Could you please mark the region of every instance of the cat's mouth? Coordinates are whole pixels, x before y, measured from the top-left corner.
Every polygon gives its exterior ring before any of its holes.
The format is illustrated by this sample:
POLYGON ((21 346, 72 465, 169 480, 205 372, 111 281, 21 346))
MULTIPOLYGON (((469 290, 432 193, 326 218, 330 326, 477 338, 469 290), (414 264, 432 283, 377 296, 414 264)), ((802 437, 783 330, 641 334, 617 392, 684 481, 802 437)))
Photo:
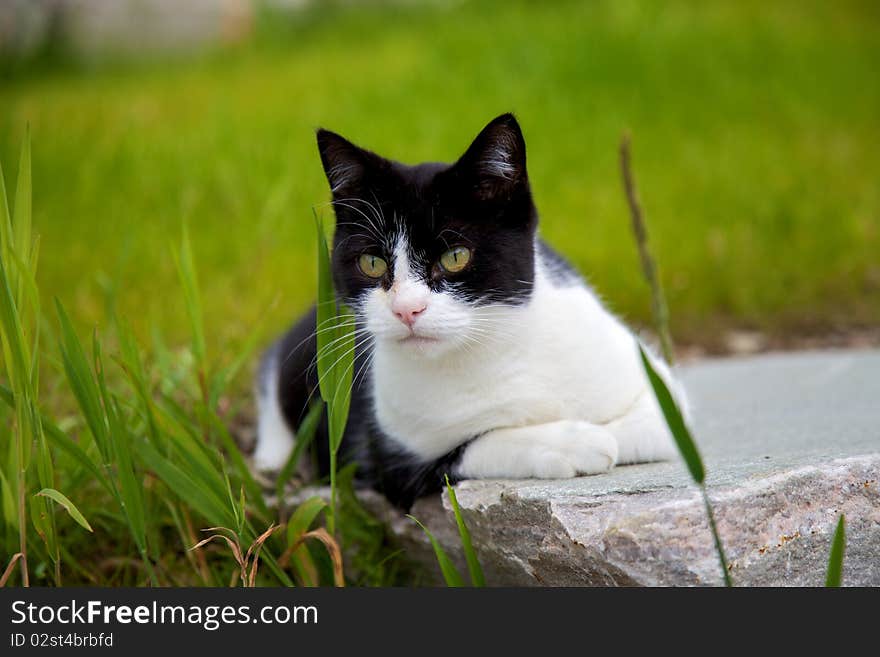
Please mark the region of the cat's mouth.
POLYGON ((415 333, 411 333, 405 337, 398 340, 398 344, 404 344, 418 346, 425 346, 438 343, 440 340, 437 338, 421 335, 415 333))

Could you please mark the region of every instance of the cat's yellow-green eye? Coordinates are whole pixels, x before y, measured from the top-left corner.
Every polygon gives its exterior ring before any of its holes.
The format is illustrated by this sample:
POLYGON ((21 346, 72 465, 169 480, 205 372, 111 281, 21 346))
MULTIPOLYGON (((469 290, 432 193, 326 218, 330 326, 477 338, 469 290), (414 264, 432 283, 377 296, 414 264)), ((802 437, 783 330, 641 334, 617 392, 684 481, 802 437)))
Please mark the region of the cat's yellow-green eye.
POLYGON ((471 251, 467 247, 457 246, 443 253, 440 257, 439 263, 445 271, 452 273, 461 272, 471 259, 471 251))
POLYGON ((358 263, 361 270, 365 275, 371 278, 381 278, 387 271, 387 263, 381 258, 377 256, 369 254, 362 254, 359 259, 358 263))

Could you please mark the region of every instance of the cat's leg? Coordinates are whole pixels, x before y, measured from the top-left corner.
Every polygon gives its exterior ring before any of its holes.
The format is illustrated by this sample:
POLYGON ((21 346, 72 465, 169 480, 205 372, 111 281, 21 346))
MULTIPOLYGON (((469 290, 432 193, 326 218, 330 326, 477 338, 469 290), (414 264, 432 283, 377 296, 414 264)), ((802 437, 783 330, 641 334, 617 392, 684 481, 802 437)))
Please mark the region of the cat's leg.
POLYGON ((284 466, 294 446, 296 429, 304 416, 317 383, 312 364, 315 356, 316 344, 315 334, 316 316, 314 308, 306 313, 266 351, 260 365, 256 385, 256 395, 258 415, 257 430, 257 441, 253 457, 254 466, 261 471, 278 471, 284 466))
POLYGON ((594 474, 608 471, 617 462, 618 450, 617 443, 611 432, 600 426, 582 421, 563 420, 539 425, 493 430, 477 438, 465 448, 456 472, 459 478, 569 478, 582 474, 594 474))
POLYGON ((286 462, 295 444, 295 437, 283 414, 279 398, 278 369, 274 354, 269 354, 272 361, 267 364, 265 371, 260 374, 261 379, 258 383, 257 398, 258 421, 257 426, 257 442, 253 457, 254 466, 261 471, 267 472, 280 470, 286 462))
POLYGON ((658 404, 651 390, 646 389, 640 396, 626 414, 604 425, 616 438, 618 446, 618 464, 628 464, 670 460, 676 456, 677 450, 658 404))

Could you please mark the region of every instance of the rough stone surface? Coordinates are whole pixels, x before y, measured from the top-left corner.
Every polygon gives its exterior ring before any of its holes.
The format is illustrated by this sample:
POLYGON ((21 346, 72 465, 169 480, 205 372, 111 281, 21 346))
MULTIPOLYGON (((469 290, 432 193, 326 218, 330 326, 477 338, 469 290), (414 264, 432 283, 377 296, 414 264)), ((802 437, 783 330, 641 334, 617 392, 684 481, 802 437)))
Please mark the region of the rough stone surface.
MULTIPOLYGON (((880 585, 880 351, 864 350, 774 355, 704 362, 682 368, 681 374, 693 402, 693 429, 707 467, 707 484, 736 585, 822 585, 831 538, 839 513, 847 514, 847 542, 843 583, 850 585, 880 585)), ((605 475, 557 481, 465 481, 455 488, 490 585, 714 585, 722 580, 701 497, 680 462, 620 467, 605 475)), ((388 521, 391 531, 410 556, 439 578, 434 555, 420 528, 369 493, 364 502, 388 521)), ((447 497, 421 499, 412 510, 466 571, 447 497)))

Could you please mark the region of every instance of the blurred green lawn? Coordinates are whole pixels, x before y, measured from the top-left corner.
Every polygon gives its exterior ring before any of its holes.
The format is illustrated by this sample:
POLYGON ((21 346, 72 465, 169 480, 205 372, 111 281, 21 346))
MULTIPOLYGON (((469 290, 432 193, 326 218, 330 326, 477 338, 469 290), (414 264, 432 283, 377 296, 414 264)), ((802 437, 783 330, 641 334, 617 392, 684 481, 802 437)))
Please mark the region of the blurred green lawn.
POLYGON ((178 242, 183 221, 188 222, 199 269, 212 348, 236 348, 263 317, 270 331, 280 329, 312 300, 315 281, 313 207, 329 197, 312 137, 316 126, 327 126, 378 152, 409 162, 454 159, 487 120, 506 110, 517 112, 527 137, 530 171, 545 236, 574 261, 617 312, 637 324, 649 322, 649 296, 641 275, 618 171, 618 142, 625 128, 633 134, 636 172, 673 318, 673 332, 679 339, 711 343, 725 327, 754 327, 780 334, 876 323, 880 315, 880 7, 876 2, 613 2, 584 3, 466 2, 451 10, 436 6, 311 9, 286 25, 263 23, 253 44, 185 62, 78 67, 14 77, 0 86, 0 153, 9 185, 15 178, 18 148, 29 121, 34 143, 34 222, 42 238, 40 280, 45 299, 59 296, 83 326, 104 323, 108 306, 115 306, 145 337, 154 323, 177 341, 186 335, 187 324, 169 245, 178 242))

